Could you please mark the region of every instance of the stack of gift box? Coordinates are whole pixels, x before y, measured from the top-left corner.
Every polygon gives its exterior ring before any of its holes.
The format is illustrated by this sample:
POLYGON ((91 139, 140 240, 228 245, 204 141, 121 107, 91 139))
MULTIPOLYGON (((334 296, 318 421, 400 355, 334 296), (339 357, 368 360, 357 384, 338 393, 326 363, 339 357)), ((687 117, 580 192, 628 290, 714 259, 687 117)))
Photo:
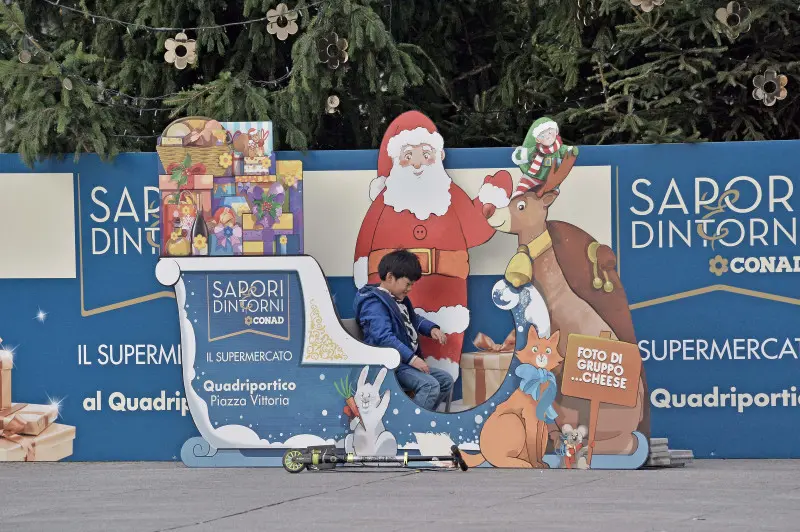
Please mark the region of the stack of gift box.
POLYGON ((273 147, 273 130, 271 122, 223 122, 201 117, 192 117, 177 120, 169 125, 158 139, 157 150, 162 168, 159 178, 161 201, 162 256, 183 256, 282 255, 303 253, 302 180, 302 162, 298 160, 277 160, 273 147))
POLYGON ((58 461, 73 454, 73 443, 76 432, 76 427, 54 423, 58 415, 58 407, 54 405, 42 405, 11 402, 11 377, 13 362, 12 353, 6 350, 0 350, 0 462, 13 461, 58 461))

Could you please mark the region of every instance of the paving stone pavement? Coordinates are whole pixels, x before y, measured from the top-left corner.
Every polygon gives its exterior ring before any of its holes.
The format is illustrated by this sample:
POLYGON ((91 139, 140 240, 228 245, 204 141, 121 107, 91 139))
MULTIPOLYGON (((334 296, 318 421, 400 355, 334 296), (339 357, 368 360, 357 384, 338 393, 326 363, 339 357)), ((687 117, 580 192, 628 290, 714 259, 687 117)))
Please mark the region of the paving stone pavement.
POLYGON ((268 531, 279 530, 322 531, 362 530, 377 531, 500 531, 504 530, 630 532, 746 532, 800 529, 800 460, 700 460, 682 469, 627 471, 537 471, 477 469, 468 471, 360 470, 289 474, 280 469, 190 469, 178 463, 106 463, 0 464, 0 532, 29 531, 87 532, 234 531, 268 531))

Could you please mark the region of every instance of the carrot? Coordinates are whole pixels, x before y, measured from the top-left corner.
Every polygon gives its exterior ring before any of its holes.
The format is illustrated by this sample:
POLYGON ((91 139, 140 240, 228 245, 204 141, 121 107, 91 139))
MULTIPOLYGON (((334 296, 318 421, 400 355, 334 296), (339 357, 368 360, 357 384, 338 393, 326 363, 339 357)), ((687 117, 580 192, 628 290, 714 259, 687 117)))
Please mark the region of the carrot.
POLYGON ((360 413, 354 398, 354 392, 350 383, 349 382, 349 376, 342 382, 333 382, 338 394, 345 399, 346 406, 344 410, 346 414, 359 418, 359 422, 363 425, 363 419, 361 419, 360 413))
POLYGON ((360 413, 357 406, 354 397, 350 397, 346 399, 346 402, 348 408, 349 408, 353 415, 353 417, 359 417, 360 419, 360 413))

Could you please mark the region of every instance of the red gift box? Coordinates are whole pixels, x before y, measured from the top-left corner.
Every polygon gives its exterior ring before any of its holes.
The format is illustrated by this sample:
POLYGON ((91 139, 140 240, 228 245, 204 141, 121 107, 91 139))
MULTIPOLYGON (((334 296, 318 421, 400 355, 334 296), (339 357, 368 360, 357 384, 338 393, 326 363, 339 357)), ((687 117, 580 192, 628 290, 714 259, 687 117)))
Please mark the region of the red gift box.
POLYGON ((214 185, 214 176, 210 174, 190 174, 186 177, 186 181, 180 185, 178 181, 173 180, 173 176, 169 174, 161 174, 159 177, 159 190, 164 191, 189 190, 212 190, 214 185))

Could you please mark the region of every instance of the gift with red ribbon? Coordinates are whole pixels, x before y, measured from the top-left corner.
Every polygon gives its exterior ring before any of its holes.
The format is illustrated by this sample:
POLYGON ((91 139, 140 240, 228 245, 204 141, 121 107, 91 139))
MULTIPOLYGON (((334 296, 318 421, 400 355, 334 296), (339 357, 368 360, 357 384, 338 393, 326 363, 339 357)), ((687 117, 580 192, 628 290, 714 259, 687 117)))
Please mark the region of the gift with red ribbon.
POLYGON ((159 175, 159 189, 162 191, 192 190, 190 191, 202 190, 211 192, 214 188, 214 176, 205 172, 205 167, 201 164, 197 164, 187 169, 185 174, 179 172, 159 175))
POLYGON ((469 353, 463 353, 461 359, 463 404, 469 406, 479 405, 488 400, 500 387, 507 374, 514 352, 516 340, 516 335, 513 330, 501 344, 497 344, 492 338, 483 333, 478 333, 472 344, 480 351, 469 353))
POLYGON ((198 188, 206 188, 211 189, 213 184, 213 175, 209 175, 205 164, 201 163, 192 164, 191 156, 188 152, 182 164, 174 162, 169 164, 166 169, 167 175, 160 175, 159 182, 159 188, 162 190, 192 190, 198 188), (196 176, 207 176, 209 187, 197 187, 195 183, 196 176))

